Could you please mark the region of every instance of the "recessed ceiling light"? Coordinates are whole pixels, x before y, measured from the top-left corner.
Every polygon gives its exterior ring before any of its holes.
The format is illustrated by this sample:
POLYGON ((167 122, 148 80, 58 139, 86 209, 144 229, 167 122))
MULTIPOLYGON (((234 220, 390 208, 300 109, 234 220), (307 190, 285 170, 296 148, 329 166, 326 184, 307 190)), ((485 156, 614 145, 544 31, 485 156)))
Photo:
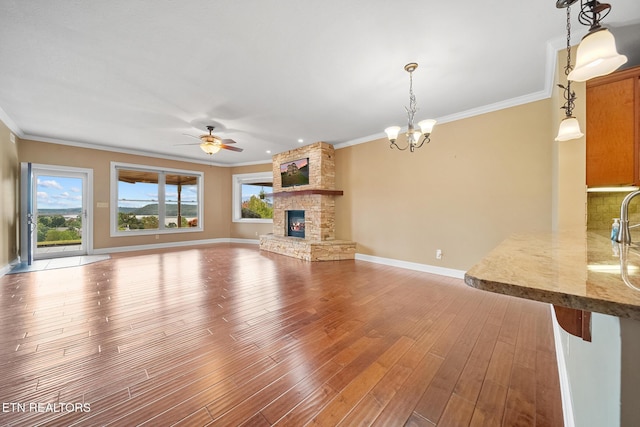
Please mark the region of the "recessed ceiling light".
POLYGON ((305 141, 302 139, 298 139, 298 143, 302 143, 305 141))
POLYGON ((266 153, 269 154, 271 153, 271 150, 266 150, 266 153))

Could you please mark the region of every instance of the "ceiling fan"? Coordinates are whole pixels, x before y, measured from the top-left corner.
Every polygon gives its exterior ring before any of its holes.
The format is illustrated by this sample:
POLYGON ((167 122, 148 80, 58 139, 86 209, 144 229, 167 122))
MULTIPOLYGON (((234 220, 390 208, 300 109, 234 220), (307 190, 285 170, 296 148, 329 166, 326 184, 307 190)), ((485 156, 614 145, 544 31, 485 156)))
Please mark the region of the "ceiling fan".
POLYGON ((212 155, 218 152, 222 149, 226 149, 231 151, 242 152, 243 148, 235 147, 228 144, 235 144, 236 142, 231 139, 222 139, 212 134, 214 126, 209 125, 207 128, 209 132, 208 134, 204 134, 197 137, 192 135, 184 134, 191 137, 199 139, 200 143, 180 144, 176 145, 199 145, 202 150, 207 154, 212 155))

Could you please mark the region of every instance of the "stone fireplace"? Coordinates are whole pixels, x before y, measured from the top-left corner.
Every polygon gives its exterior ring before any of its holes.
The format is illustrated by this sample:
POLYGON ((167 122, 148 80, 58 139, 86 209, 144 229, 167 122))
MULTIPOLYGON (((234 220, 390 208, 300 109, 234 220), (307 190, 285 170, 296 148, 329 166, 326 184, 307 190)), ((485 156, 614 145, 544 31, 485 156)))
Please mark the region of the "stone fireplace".
POLYGON ((273 233, 260 237, 260 249, 310 261, 321 261, 354 259, 356 242, 335 239, 335 197, 341 196, 343 192, 335 189, 335 174, 334 149, 332 145, 322 142, 312 144, 273 156, 273 198, 274 202, 273 233), (308 159, 308 184, 282 187, 282 177, 287 171, 281 172, 280 167, 300 159, 308 159), (291 218, 297 219, 293 227, 299 230, 292 230, 291 218), (301 225, 301 213, 303 212, 301 225))

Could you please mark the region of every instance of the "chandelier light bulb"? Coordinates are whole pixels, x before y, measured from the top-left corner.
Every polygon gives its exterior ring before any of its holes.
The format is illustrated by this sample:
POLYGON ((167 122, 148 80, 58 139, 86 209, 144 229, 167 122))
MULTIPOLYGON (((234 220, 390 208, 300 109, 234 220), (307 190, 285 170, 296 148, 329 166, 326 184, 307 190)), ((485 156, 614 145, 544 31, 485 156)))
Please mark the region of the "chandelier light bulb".
POLYGON ((420 140, 421 135, 422 135, 421 131, 415 130, 414 130, 412 134, 411 141, 412 144, 418 144, 420 140))

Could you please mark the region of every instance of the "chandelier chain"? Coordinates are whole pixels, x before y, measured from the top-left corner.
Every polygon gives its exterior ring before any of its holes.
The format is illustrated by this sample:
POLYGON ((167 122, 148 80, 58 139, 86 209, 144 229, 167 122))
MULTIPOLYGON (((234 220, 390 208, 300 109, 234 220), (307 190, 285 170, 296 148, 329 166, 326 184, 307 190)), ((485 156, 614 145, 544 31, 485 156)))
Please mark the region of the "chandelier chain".
POLYGON ((408 132, 413 130, 413 125, 415 114, 417 110, 416 105, 417 105, 416 98, 413 91, 413 85, 412 72, 410 72, 410 88, 409 92, 410 96, 409 98, 410 102, 409 103, 409 108, 405 107, 408 117, 408 132))

